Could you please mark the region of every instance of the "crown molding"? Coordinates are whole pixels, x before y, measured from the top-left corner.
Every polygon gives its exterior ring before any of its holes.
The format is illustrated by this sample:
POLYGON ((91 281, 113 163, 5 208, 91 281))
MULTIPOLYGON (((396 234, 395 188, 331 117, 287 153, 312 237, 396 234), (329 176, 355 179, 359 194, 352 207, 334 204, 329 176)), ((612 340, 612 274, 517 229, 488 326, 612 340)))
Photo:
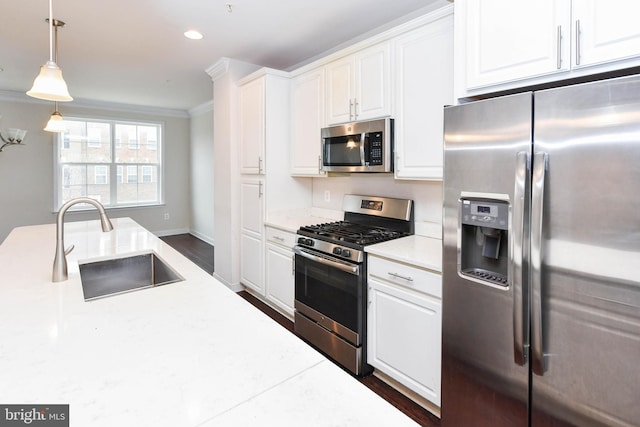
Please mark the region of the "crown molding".
POLYGON ((229 68, 230 59, 226 57, 223 57, 215 63, 208 68, 204 71, 211 77, 212 81, 214 81, 221 77, 228 72, 229 68))
MULTIPOLYGON (((167 108, 146 106, 130 104, 125 104, 75 98, 74 101, 67 103, 60 103, 74 108, 97 109, 111 111, 135 113, 169 117, 189 118, 189 114, 186 110, 172 109, 167 108)), ((19 102, 24 103, 44 105, 51 105, 52 101, 45 101, 32 98, 21 92, 0 90, 0 101, 19 102)))
POLYGON ((214 102, 213 103, 213 100, 207 102, 189 109, 188 112, 189 116, 192 116, 198 114, 202 114, 208 112, 213 111, 214 102))

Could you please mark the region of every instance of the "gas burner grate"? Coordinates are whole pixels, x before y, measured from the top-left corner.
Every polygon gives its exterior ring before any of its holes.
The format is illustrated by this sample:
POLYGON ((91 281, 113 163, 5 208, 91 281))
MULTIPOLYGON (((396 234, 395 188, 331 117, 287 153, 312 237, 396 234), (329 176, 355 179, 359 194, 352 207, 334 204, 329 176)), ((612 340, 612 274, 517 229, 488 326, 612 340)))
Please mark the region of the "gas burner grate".
POLYGON ((407 233, 376 227, 358 224, 345 221, 339 221, 331 223, 327 223, 301 227, 302 230, 317 236, 321 236, 334 241, 351 243, 361 245, 376 243, 401 237, 409 234, 407 233))

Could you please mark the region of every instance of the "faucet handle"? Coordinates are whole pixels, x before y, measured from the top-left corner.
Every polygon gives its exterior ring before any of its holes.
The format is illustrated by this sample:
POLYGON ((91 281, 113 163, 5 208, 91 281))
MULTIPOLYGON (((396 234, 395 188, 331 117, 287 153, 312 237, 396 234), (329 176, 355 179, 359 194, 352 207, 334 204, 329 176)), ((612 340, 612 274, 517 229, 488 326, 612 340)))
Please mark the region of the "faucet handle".
POLYGON ((67 248, 66 248, 64 252, 65 256, 69 254, 75 247, 75 245, 72 245, 67 248))

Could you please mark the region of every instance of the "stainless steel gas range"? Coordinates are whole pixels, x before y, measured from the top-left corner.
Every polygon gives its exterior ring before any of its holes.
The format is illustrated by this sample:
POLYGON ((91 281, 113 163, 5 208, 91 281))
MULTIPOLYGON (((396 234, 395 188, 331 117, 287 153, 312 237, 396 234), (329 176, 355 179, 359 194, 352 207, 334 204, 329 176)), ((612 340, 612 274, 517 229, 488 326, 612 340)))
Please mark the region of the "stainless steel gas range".
POLYGON ((367 265, 364 246, 414 234, 413 201, 409 200, 369 196, 344 195, 344 221, 301 227, 297 233, 297 244, 294 248, 295 258, 295 333, 356 375, 367 375, 372 369, 366 362, 366 347, 367 265))

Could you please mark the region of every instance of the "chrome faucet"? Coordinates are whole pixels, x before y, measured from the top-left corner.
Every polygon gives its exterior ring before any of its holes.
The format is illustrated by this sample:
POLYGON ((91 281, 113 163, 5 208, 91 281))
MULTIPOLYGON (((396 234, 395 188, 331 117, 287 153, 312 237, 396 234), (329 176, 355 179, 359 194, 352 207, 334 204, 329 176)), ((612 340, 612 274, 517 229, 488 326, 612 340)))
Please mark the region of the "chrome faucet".
POLYGON ((56 249, 53 267, 52 282, 58 282, 63 281, 68 279, 67 262, 66 255, 74 249, 74 244, 65 250, 64 246, 64 217, 67 210, 72 206, 79 203, 87 203, 92 205, 99 211, 99 215, 103 232, 111 231, 113 227, 109 219, 103 206, 95 199, 84 197, 79 197, 70 200, 63 204, 57 214, 56 225, 56 249))

